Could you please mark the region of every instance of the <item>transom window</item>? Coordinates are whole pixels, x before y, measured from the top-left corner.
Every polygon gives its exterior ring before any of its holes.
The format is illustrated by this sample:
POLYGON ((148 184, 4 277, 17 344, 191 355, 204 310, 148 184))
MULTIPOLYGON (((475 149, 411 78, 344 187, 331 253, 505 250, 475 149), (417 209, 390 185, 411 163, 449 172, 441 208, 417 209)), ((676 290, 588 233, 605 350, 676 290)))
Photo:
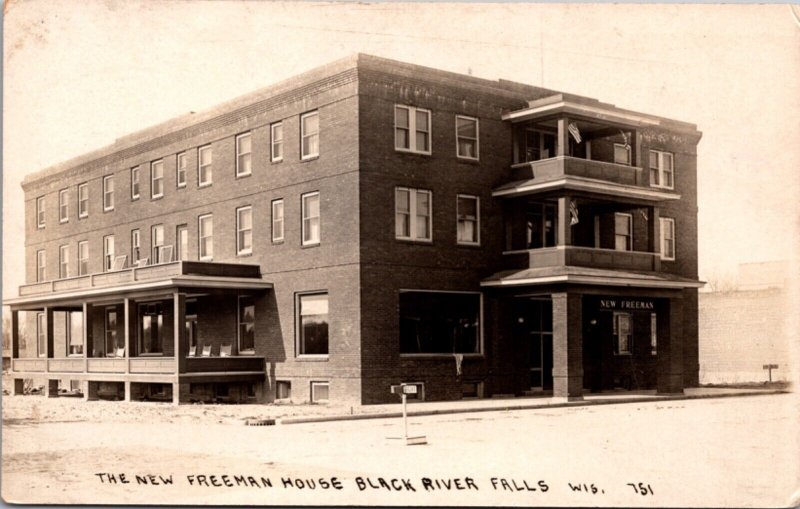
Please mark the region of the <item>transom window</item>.
POLYGON ((329 355, 329 316, 328 293, 318 293, 316 294, 299 294, 297 300, 298 348, 298 355, 329 355))
POLYGON ((132 167, 131 170, 131 199, 135 200, 139 199, 140 195, 140 172, 138 167, 132 167))
POLYGON ((176 186, 179 188, 185 187, 187 184, 187 178, 188 158, 186 153, 182 152, 177 154, 176 159, 176 186))
POLYGON ((36 208, 37 228, 45 228, 45 201, 44 197, 38 197, 36 200, 36 208))
POLYGON ((159 160, 151 163, 151 199, 159 198, 163 196, 164 189, 163 184, 163 161, 159 160))
POLYGON ((112 270, 113 265, 115 256, 115 243, 113 235, 108 235, 103 238, 104 252, 104 271, 108 271, 112 270))
POLYGON ((237 136, 236 139, 236 176, 238 177, 250 175, 252 170, 251 165, 251 133, 245 133, 237 136))
POLYGON ((401 151, 406 151, 427 154, 431 154, 431 124, 430 126, 431 113, 429 110, 405 105, 395 105, 395 149, 401 151))
POLYGON ((315 157, 319 155, 319 119, 318 112, 312 112, 301 115, 301 158, 304 159, 315 157))
POLYGON ((457 156, 461 158, 472 159, 479 159, 479 127, 477 118, 457 115, 456 120, 457 156))
POLYGON ((114 209, 114 179, 113 175, 103 177, 103 205, 104 211, 109 211, 114 209))
POLYGON ((63 189, 59 191, 59 222, 63 223, 68 221, 68 189, 63 189))
POLYGON ((665 260, 675 260, 675 221, 671 218, 660 218, 660 234, 661 258, 665 260))
POLYGON ((78 275, 85 275, 89 273, 89 267, 88 269, 89 259, 89 248, 88 241, 82 241, 78 243, 78 275))
POLYGON ((255 337, 254 331, 255 325, 255 300, 253 296, 239 296, 238 303, 238 329, 239 333, 238 338, 238 353, 254 353, 255 337))
POLYGON ((480 228, 479 213, 479 198, 475 196, 465 195, 457 195, 457 242, 460 244, 476 245, 480 243, 480 239, 479 232, 480 228))
POLYGON ((78 186, 78 214, 79 218, 83 218, 88 217, 89 212, 88 193, 88 183, 83 183, 78 186))
POLYGON ((650 186, 661 187, 672 189, 674 186, 674 178, 673 157, 672 153, 654 150, 651 150, 649 154, 650 178, 650 186))
POLYGON ((202 187, 203 186, 211 185, 212 181, 212 147, 209 145, 198 148, 198 186, 202 187))
POLYGON ((408 240, 432 241, 431 221, 432 195, 431 191, 398 187, 395 192, 396 230, 396 238, 408 240))
POLYGON ((163 262, 168 260, 162 260, 162 256, 164 243, 164 229, 163 225, 155 225, 151 227, 151 262, 155 264, 163 262))
POLYGON ((37 282, 41 282, 46 280, 46 253, 43 249, 36 252, 37 266, 37 282))
POLYGON ((272 242, 280 242, 284 240, 284 203, 282 199, 272 200, 272 242))
POLYGON ((481 301, 480 294, 420 291, 401 291, 399 295, 400 319, 400 354, 477 354, 481 352, 480 339, 480 313, 481 301))
POLYGON ((198 217, 198 227, 199 235, 198 239, 199 243, 199 256, 201 260, 209 260, 213 258, 213 218, 211 214, 198 217))
POLYGON ((626 355, 631 353, 632 345, 632 317, 630 313, 623 313, 615 312, 613 315, 613 334, 615 339, 614 344, 614 355, 626 355))
POLYGON ((619 251, 632 251, 632 236, 633 232, 632 225, 632 215, 627 213, 615 213, 615 249, 619 251))
POLYGON ((283 158, 283 127, 281 122, 278 122, 271 125, 271 162, 280 162, 283 158))
POLYGON ((631 149, 629 145, 614 143, 614 163, 618 164, 627 165, 631 165, 631 149))
POLYGON ((315 192, 302 195, 301 199, 302 205, 302 245, 310 245, 319 244, 321 235, 320 216, 320 199, 319 192, 315 192))
POLYGON ((236 209, 237 238, 237 255, 252 254, 252 231, 253 227, 252 220, 252 206, 247 206, 236 209))
POLYGON ((69 262, 69 250, 67 245, 63 245, 59 247, 59 278, 65 278, 69 276, 68 266, 69 262))

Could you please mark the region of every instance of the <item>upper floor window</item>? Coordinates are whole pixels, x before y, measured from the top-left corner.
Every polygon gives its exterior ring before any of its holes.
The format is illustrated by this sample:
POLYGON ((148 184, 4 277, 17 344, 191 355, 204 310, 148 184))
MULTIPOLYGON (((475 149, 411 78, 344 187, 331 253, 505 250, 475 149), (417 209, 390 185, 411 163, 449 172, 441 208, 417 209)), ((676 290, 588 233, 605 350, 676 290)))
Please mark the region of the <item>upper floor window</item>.
POLYGON ((613 335, 615 339, 614 344, 614 355, 627 355, 631 354, 632 348, 632 317, 630 313, 615 312, 613 315, 613 335))
POLYGON ((525 245, 526 249, 535 249, 549 247, 554 247, 556 244, 556 228, 557 208, 555 204, 546 202, 528 202, 525 207, 526 243, 525 245))
POLYGON ((199 254, 200 260, 211 260, 213 257, 213 216, 210 214, 198 217, 198 228, 199 254))
POLYGON ((84 275, 89 273, 89 248, 88 241, 80 241, 78 244, 78 275, 84 275))
POLYGON ((189 260, 188 245, 188 230, 187 225, 179 225, 176 229, 177 258, 179 260, 189 260))
POLYGON ((59 191, 59 222, 63 223, 68 221, 68 189, 63 189, 59 191))
POLYGON ((211 144, 203 147, 198 147, 198 186, 202 187, 203 186, 211 185, 212 181, 212 149, 211 144))
POLYGON ((186 187, 187 183, 187 172, 188 162, 187 153, 183 152, 176 155, 176 186, 179 188, 186 187))
POLYGON ((255 322, 255 299, 251 296, 239 296, 238 303, 238 343, 238 354, 250 354, 254 353, 255 348, 255 336, 254 332, 255 322))
POLYGON ((36 252, 37 268, 37 282, 42 282, 46 280, 46 252, 43 250, 39 250, 36 252))
POLYGON ((538 130, 531 128, 526 128, 518 131, 518 149, 516 162, 524 162, 535 161, 554 157, 556 153, 556 134, 552 132, 538 130))
POLYGON ((271 125, 271 162, 280 162, 283 158, 283 127, 281 122, 278 122, 271 125))
POLYGON ((272 200, 272 242, 279 242, 284 240, 284 203, 282 199, 272 200))
POLYGON ((298 344, 297 349, 298 355, 329 355, 329 342, 328 331, 329 327, 328 310, 328 293, 318 293, 316 294, 298 294, 297 299, 297 316, 296 321, 298 329, 298 344))
POLYGON ((140 259, 141 255, 140 246, 141 246, 140 233, 140 229, 135 229, 131 231, 131 262, 134 267, 140 259))
POLYGON ((78 186, 78 214, 79 218, 83 218, 88 217, 89 212, 88 191, 88 183, 83 183, 78 186))
POLYGON ((431 191, 397 187, 395 192, 396 230, 396 238, 401 239, 431 241, 432 237, 431 219, 432 195, 431 191))
POLYGON ((320 197, 319 192, 303 194, 301 198, 302 218, 302 245, 311 245, 320 243, 320 197))
POLYGON ((38 228, 45 228, 45 200, 43 196, 36 198, 36 219, 38 228))
POLYGON ((431 112, 425 109, 402 105, 395 105, 395 148, 396 150, 430 154, 431 150, 430 144, 431 134, 430 124, 431 112))
POLYGON ((479 200, 478 196, 462 195, 457 195, 457 240, 458 244, 477 245, 480 243, 479 230, 480 223, 479 200))
POLYGON ((115 243, 113 235, 108 235, 103 238, 104 248, 104 271, 108 271, 112 270, 114 262, 115 254, 115 243))
POLYGON ((236 139, 236 177, 246 176, 251 174, 251 133, 245 133, 237 136, 236 139))
POLYGON ((162 197, 164 192, 163 175, 163 160, 159 160, 151 163, 151 198, 154 199, 162 197))
POLYGON ((675 260, 675 221, 671 218, 659 218, 660 222, 660 236, 661 258, 665 260, 675 260))
POLYGON ((627 165, 631 165, 631 149, 630 145, 615 143, 614 146, 614 163, 618 164, 627 165))
POLYGON ((632 238, 633 234, 632 221, 632 215, 627 213, 615 213, 615 249, 619 251, 632 251, 632 238))
POLYGON ((651 186, 662 187, 672 189, 674 186, 674 178, 673 157, 672 153, 654 150, 651 150, 649 154, 650 181, 651 186))
POLYGON ((319 155, 319 116, 317 111, 301 115, 301 159, 305 159, 315 157, 319 155))
POLYGON ((103 205, 104 211, 109 211, 114 209, 114 179, 113 175, 103 177, 103 205))
POLYGON ((69 276, 68 270, 69 258, 69 253, 67 245, 63 245, 59 247, 59 278, 65 278, 69 276))
POLYGON ((153 225, 151 228, 151 260, 154 264, 172 261, 163 259, 164 257, 164 229, 163 225, 153 225))
POLYGON ((472 159, 479 159, 479 129, 478 118, 456 115, 457 156, 461 158, 472 159))
POLYGON ((135 200, 139 199, 140 195, 140 172, 139 167, 134 167, 130 169, 131 173, 131 199, 135 200))
POLYGON ((253 227, 252 218, 252 206, 247 206, 236 209, 236 226, 237 230, 236 245, 238 255, 252 254, 252 231, 253 227))

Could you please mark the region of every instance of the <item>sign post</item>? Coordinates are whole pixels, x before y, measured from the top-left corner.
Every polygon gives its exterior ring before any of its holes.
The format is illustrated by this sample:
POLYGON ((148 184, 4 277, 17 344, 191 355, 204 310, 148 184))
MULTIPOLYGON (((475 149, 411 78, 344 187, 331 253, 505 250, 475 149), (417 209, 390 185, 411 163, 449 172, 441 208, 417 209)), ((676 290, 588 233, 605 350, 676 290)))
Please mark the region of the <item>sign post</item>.
POLYGON ((764 370, 768 370, 769 378, 769 379, 770 384, 772 382, 772 378, 771 374, 773 369, 778 369, 778 365, 776 364, 766 364, 762 366, 764 370))
POLYGON ((407 396, 410 394, 417 394, 418 389, 417 385, 411 384, 401 384, 398 386, 392 386, 390 391, 394 394, 399 394, 401 397, 402 409, 403 427, 404 431, 403 438, 407 445, 423 445, 427 443, 425 436, 409 437, 408 431, 407 414, 407 396))

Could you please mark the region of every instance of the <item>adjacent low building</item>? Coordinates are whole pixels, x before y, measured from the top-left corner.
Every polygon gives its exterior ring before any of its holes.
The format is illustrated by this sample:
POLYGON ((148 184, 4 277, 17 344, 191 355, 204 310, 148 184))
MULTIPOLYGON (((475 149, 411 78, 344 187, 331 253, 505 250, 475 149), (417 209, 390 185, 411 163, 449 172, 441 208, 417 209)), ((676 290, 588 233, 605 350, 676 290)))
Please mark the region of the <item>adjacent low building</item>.
POLYGON ((502 80, 492 81, 359 54, 319 68, 202 113, 185 116, 117 140, 114 144, 25 178, 27 282, 10 303, 14 326, 12 370, 18 392, 25 378, 45 379, 50 394, 66 379, 82 386, 89 399, 107 393, 126 398, 165 397, 177 402, 216 399, 270 401, 376 403, 394 401, 391 385, 417 383, 419 399, 440 400, 532 393, 579 399, 586 390, 651 389, 673 394, 698 383, 696 146, 701 136, 695 125, 623 109, 588 98, 502 80), (19 347, 23 328, 30 338, 19 347))

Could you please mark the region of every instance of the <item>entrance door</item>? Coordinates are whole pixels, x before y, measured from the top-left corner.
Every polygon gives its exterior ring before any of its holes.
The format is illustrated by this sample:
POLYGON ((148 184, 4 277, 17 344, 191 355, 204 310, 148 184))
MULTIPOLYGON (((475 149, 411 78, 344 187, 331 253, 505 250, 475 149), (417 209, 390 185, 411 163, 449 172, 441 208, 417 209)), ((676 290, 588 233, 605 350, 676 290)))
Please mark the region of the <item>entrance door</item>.
POLYGON ((530 389, 535 390, 553 390, 553 378, 552 374, 553 360, 552 313, 552 300, 548 298, 530 298, 526 304, 525 320, 529 345, 529 357, 528 361, 530 373, 530 389))

